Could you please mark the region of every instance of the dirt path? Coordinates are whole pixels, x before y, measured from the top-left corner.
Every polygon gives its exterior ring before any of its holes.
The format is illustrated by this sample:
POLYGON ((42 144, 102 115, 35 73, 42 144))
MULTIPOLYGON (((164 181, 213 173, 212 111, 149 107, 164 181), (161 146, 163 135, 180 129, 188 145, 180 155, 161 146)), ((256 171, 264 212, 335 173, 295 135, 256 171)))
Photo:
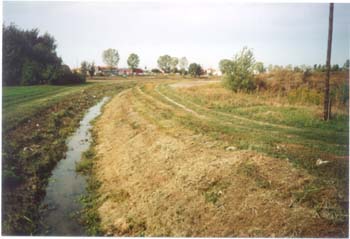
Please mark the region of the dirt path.
POLYGON ((96 149, 98 159, 93 170, 102 184, 99 190, 103 203, 98 210, 103 228, 107 235, 150 236, 223 236, 311 236, 315 237, 339 234, 339 228, 328 224, 313 210, 300 204, 294 203, 294 193, 314 178, 302 170, 294 168, 289 162, 257 154, 249 151, 226 150, 221 141, 214 141, 203 135, 199 135, 181 127, 174 122, 156 117, 161 113, 159 109, 176 114, 176 109, 159 102, 147 103, 152 99, 134 89, 126 91, 112 99, 106 106, 103 114, 96 123, 97 142, 96 149))

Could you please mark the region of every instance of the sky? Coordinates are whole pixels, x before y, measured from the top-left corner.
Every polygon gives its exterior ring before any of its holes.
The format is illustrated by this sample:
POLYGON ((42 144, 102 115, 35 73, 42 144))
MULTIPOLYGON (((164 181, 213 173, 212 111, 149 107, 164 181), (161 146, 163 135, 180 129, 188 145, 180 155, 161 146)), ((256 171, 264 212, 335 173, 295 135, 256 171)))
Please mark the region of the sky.
MULTIPOLYGON (((325 64, 327 47, 329 4, 323 3, 247 3, 195 1, 180 2, 140 1, 124 2, 3 2, 3 21, 6 25, 13 23, 23 29, 38 28, 43 35, 46 31, 56 39, 58 55, 71 67, 78 67, 82 60, 93 61, 98 65, 103 65, 102 56, 103 50, 110 48, 117 49, 120 56, 119 67, 127 67, 127 57, 132 53, 138 54, 140 58, 140 67, 153 68, 157 66, 157 60, 160 55, 168 54, 175 57, 186 57, 190 63, 195 62, 206 68, 210 67, 217 68, 220 60, 226 58, 230 59, 245 46, 252 48, 257 61, 262 61, 266 66, 270 64, 278 65, 325 64)), ((350 3, 336 3, 334 9, 334 15, 332 57, 331 63, 342 65, 349 56, 350 32, 350 3)))

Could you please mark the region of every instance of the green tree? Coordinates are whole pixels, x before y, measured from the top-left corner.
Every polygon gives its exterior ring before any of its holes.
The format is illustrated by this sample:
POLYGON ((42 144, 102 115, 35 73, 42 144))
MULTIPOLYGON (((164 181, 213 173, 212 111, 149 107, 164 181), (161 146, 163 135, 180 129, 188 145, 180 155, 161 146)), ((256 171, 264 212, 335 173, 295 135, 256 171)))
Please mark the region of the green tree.
POLYGON ((252 51, 245 46, 240 53, 236 54, 234 58, 231 62, 224 76, 224 82, 225 86, 232 90, 236 92, 241 90, 246 91, 250 91, 255 89, 254 77, 253 73, 255 62, 254 56, 252 51))
POLYGON ((171 57, 171 64, 170 62, 171 67, 171 71, 174 73, 178 72, 177 71, 177 66, 179 62, 178 58, 176 57, 171 57))
POLYGON ((82 63, 81 61, 80 73, 84 76, 86 76, 88 73, 89 67, 89 63, 87 61, 83 61, 82 63))
POLYGON ((340 69, 339 65, 338 64, 334 64, 331 69, 331 71, 339 71, 340 69))
POLYGON ((88 70, 89 74, 92 79, 94 75, 96 70, 95 64, 93 61, 90 65, 89 63, 88 70))
POLYGON ((231 64, 231 60, 227 59, 222 59, 219 63, 219 68, 222 73, 223 74, 224 74, 228 71, 231 64))
POLYGON ((263 63, 261 62, 256 62, 254 66, 254 69, 259 73, 264 73, 266 70, 263 63))
POLYGON ((198 77, 203 74, 203 70, 201 66, 199 64, 195 63, 191 63, 189 66, 188 71, 191 76, 195 77, 199 76, 198 77))
POLYGON ((165 73, 169 73, 171 69, 172 60, 171 56, 167 55, 162 55, 164 56, 160 56, 157 61, 159 68, 163 70, 165 73))
POLYGON ((61 58, 57 57, 55 39, 47 33, 40 36, 38 29, 24 30, 18 28, 13 24, 8 25, 10 26, 3 25, 3 85, 18 85, 23 84, 27 85, 40 84, 46 84, 55 81, 54 77, 58 77, 62 62, 61 58))
POLYGON ((34 61, 29 60, 25 60, 24 65, 23 63, 22 70, 21 85, 33 85, 38 84, 38 83, 40 76, 40 66, 34 61))
POLYGON ((293 70, 293 65, 289 64, 285 66, 285 69, 291 71, 293 70))
POLYGON ((106 65, 110 67, 110 69, 117 66, 120 59, 118 51, 116 49, 108 48, 110 49, 105 50, 102 55, 103 61, 106 65))
POLYGON ((138 55, 134 53, 133 53, 131 54, 130 54, 127 60, 127 63, 129 67, 132 71, 133 73, 134 71, 138 66, 140 61, 138 55))

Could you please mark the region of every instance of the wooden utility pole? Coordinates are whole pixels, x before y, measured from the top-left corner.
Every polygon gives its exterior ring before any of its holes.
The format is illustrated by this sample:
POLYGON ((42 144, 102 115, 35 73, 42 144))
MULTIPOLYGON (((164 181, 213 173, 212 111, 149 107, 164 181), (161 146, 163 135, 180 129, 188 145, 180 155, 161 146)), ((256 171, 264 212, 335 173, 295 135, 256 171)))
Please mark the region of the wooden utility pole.
POLYGON ((334 3, 330 3, 329 14, 329 19, 328 38, 327 54, 326 67, 326 75, 325 86, 324 105, 324 120, 326 121, 330 119, 331 117, 330 113, 331 111, 331 103, 329 93, 330 89, 329 89, 330 69, 331 54, 332 42, 333 23, 333 19, 334 3))

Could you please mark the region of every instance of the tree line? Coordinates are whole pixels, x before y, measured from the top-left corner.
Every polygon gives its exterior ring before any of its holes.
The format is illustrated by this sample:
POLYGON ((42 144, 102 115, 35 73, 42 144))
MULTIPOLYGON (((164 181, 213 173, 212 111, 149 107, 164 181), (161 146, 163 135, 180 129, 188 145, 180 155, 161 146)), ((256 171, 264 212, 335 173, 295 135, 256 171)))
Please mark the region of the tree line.
MULTIPOLYGON (((38 29, 26 30, 20 29, 13 24, 7 26, 3 24, 3 85, 7 86, 16 85, 57 84, 72 84, 85 82, 87 75, 94 76, 96 69, 94 62, 83 61, 80 68, 80 72, 71 71, 69 66, 63 64, 62 59, 57 56, 56 50, 57 46, 54 37, 47 33, 40 35, 38 29)), ((270 65, 266 68, 262 62, 256 62, 252 51, 245 47, 242 51, 235 55, 233 59, 224 59, 219 62, 219 68, 223 74, 228 87, 234 90, 245 90, 249 91, 255 89, 253 75, 257 73, 271 72, 277 70, 284 69, 296 72, 322 72, 326 70, 326 66, 317 64, 312 67, 304 65, 296 66, 289 65, 285 66, 270 65)), ((189 74, 194 77, 202 76, 205 72, 199 63, 189 63, 186 57, 177 58, 166 54, 159 56, 157 62, 159 69, 151 69, 155 73, 179 73, 183 75, 189 74)), ((112 69, 118 65, 120 58, 118 51, 111 48, 103 51, 102 56, 103 62, 112 69)), ((137 54, 131 53, 127 59, 128 66, 133 72, 139 67, 140 59, 137 54)), ((331 71, 336 71, 349 70, 349 60, 347 60, 342 67, 336 64, 331 67, 331 71)))
MULTIPOLYGON (((186 57, 177 58, 166 54, 166 55, 159 56, 157 62, 159 69, 152 69, 151 71, 155 73, 161 73, 161 71, 164 73, 179 73, 183 75, 189 74, 195 77, 203 74, 204 72, 200 64, 194 63, 189 64, 186 57)), ((120 59, 118 51, 112 48, 105 50, 102 54, 102 58, 104 63, 111 69, 117 66, 120 59)), ((133 71, 139 66, 140 60, 139 56, 135 53, 131 53, 127 60, 128 67, 133 71)))
POLYGON ((85 82, 85 77, 80 74, 72 72, 68 66, 63 64, 62 59, 57 56, 56 50, 57 46, 54 37, 47 33, 40 35, 38 29, 26 30, 19 29, 18 27, 13 24, 7 26, 3 25, 3 86, 24 85, 47 84, 73 84, 85 82))
MULTIPOLYGON (((256 75, 268 71, 272 73, 288 72, 293 73, 302 73, 304 81, 312 72, 326 72, 326 65, 321 66, 316 64, 312 67, 304 65, 298 66, 287 65, 287 66, 270 65, 266 68, 262 62, 257 62, 254 57, 253 51, 245 47, 232 58, 234 59, 222 59, 219 63, 219 68, 223 75, 223 79, 226 86, 230 89, 234 91, 244 91, 249 92, 261 87, 262 82, 258 82, 256 75)), ((334 72, 339 71, 349 71, 349 60, 346 60, 342 68, 337 64, 334 65, 329 69, 334 72)))

